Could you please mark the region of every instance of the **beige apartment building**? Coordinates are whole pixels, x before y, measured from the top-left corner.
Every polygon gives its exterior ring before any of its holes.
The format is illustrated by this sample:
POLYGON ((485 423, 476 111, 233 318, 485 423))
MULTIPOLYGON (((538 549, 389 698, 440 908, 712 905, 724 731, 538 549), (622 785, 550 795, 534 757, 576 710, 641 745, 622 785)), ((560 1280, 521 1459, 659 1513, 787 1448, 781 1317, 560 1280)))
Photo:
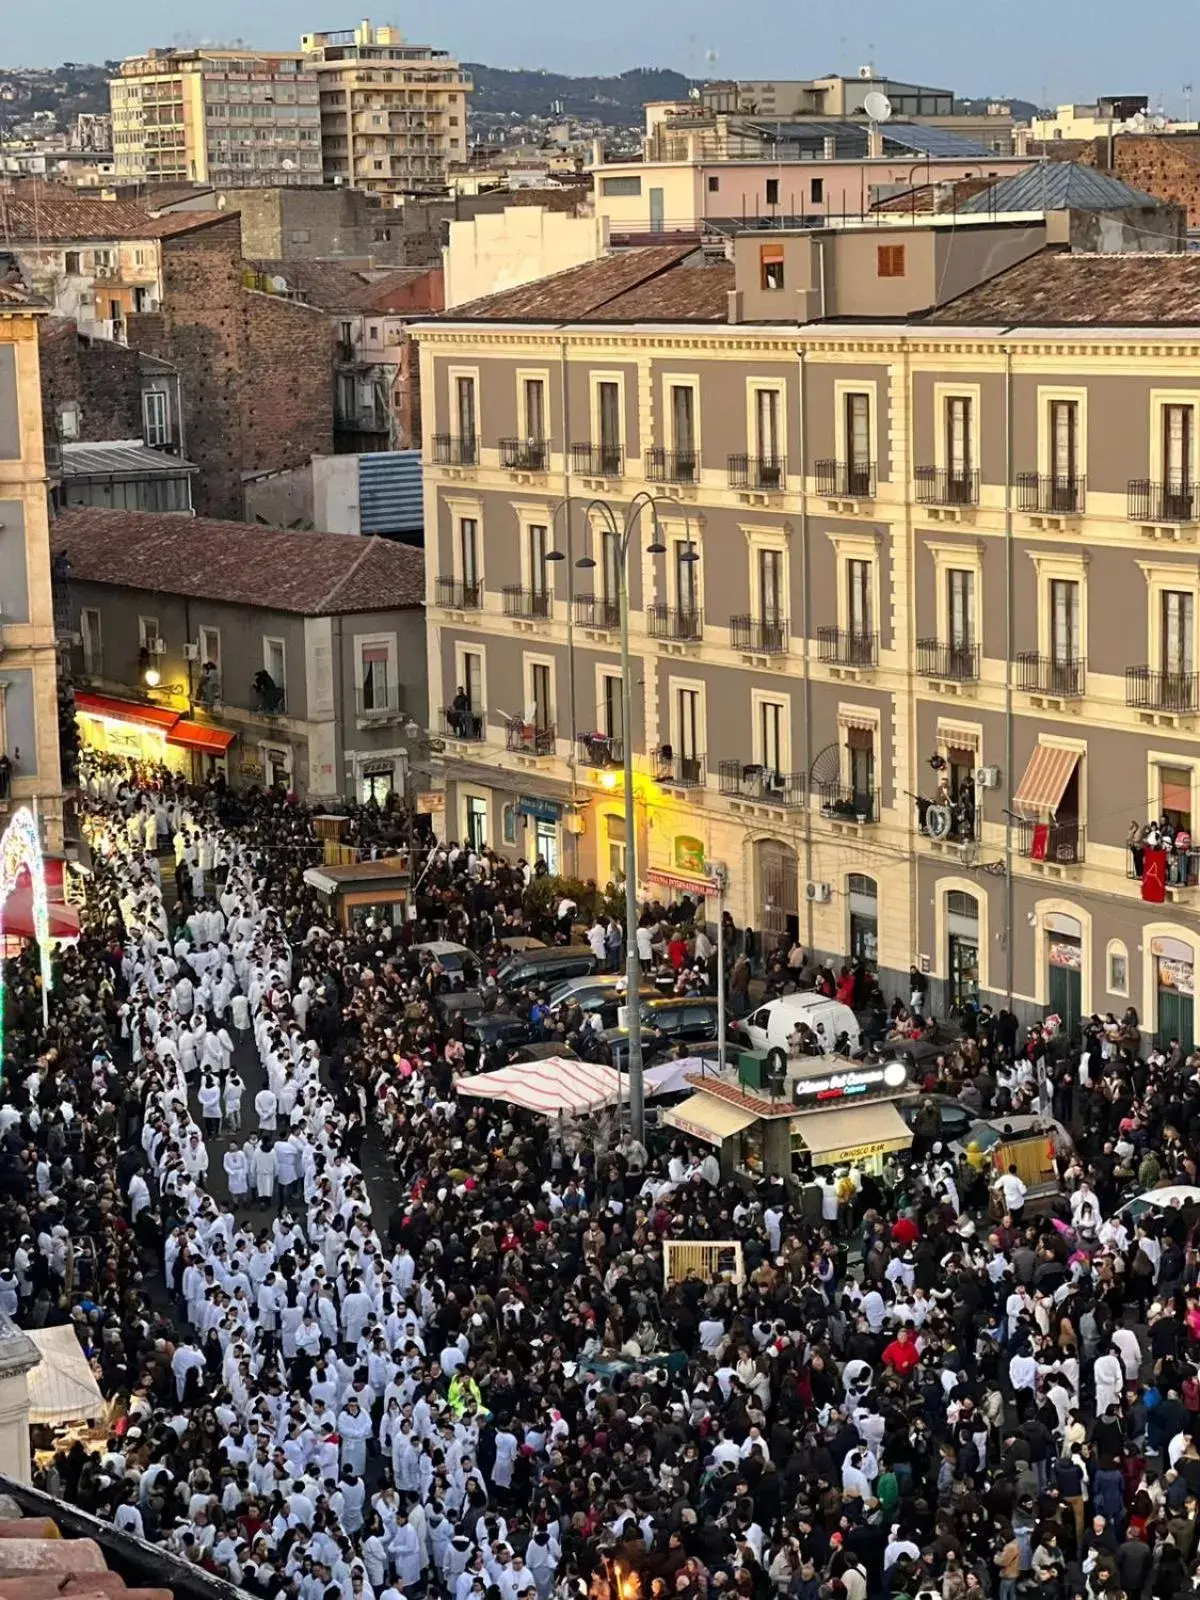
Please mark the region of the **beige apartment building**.
POLYGON ((639 891, 667 897, 725 862, 736 922, 839 958, 863 954, 899 985, 913 963, 927 971, 938 1008, 975 994, 1031 1014, 1137 1011, 1159 1035, 1192 1038, 1200 901, 1196 851, 1181 854, 1159 904, 1145 902, 1128 831, 1163 813, 1190 834, 1200 813, 1200 559, 1200 262, 1191 256, 1083 255, 1045 247, 1050 223, 971 227, 738 237, 733 261, 707 266, 683 247, 634 250, 465 307, 422 329, 431 706, 442 708, 447 832, 603 881, 622 869, 627 837, 637 833, 639 891), (634 727, 620 725, 617 549, 591 499, 622 509, 641 491, 658 496, 661 556, 646 518, 630 544, 634 727), (618 765, 624 736, 634 740, 636 814, 623 814, 618 765))
POLYGON ((317 79, 297 52, 266 52, 202 47, 154 49, 124 61, 110 86, 115 176, 150 182, 190 182, 235 187, 322 184, 321 126, 317 79))
POLYGON ((316 73, 320 86, 321 139, 325 181, 385 194, 410 194, 444 189, 449 165, 466 159, 468 99, 473 86, 469 77, 446 52, 406 43, 398 28, 362 22, 355 29, 305 34, 300 40, 306 69, 316 73))

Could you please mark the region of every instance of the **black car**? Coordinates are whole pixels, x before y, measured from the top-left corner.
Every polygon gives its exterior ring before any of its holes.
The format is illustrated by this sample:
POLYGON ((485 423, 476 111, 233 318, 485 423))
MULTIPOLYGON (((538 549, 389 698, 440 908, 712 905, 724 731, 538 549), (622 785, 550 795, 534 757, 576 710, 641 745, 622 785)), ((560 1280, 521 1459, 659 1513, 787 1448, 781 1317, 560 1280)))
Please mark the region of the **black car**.
POLYGON ((509 1013, 489 1012, 467 1018, 465 1025, 465 1038, 467 1042, 475 1041, 482 1050, 497 1042, 510 1046, 525 1044, 530 1040, 532 1031, 528 1019, 509 1013))
POLYGON ((510 1059, 513 1064, 526 1064, 556 1058, 572 1061, 581 1059, 578 1054, 572 1047, 561 1042, 547 1041, 521 1045, 510 1052, 510 1059))
MULTIPOLYGON (((624 1028, 609 1028, 596 1035, 596 1058, 606 1061, 619 1071, 626 1072, 629 1066, 629 1030, 624 1028)), ((643 1066, 648 1066, 668 1053, 672 1047, 672 1041, 647 1029, 642 1029, 642 1048, 643 1066)))
POLYGON ((497 972, 497 983, 505 993, 517 993, 526 988, 544 985, 553 985, 566 978, 583 977, 598 971, 598 960, 587 944, 548 947, 513 953, 502 961, 497 972))
POLYGON ((642 1003, 641 1019, 644 1026, 662 1032, 674 1042, 679 1040, 701 1042, 717 1037, 719 1009, 716 997, 675 996, 642 1003))

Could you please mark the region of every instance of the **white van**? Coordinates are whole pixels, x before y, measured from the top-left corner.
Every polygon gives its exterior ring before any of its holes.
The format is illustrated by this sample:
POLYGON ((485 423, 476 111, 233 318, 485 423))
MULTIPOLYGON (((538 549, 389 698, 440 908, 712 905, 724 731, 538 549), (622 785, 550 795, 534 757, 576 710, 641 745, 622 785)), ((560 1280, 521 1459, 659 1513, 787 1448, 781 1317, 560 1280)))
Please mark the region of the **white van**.
POLYGON ((799 1022, 813 1030, 827 1052, 833 1051, 835 1039, 844 1031, 848 1040, 848 1054, 857 1054, 861 1047, 861 1030, 854 1012, 843 1003, 812 993, 796 993, 771 1000, 751 1013, 737 1025, 754 1050, 769 1051, 778 1048, 787 1053, 788 1039, 799 1022))

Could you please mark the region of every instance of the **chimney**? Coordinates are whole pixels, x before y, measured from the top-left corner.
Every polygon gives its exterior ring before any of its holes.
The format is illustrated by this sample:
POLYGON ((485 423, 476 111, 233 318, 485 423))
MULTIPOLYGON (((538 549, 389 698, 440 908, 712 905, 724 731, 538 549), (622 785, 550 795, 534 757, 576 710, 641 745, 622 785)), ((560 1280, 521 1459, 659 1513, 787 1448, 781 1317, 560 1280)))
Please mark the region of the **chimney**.
POLYGON ((734 289, 727 292, 727 322, 732 325, 742 322, 742 291, 734 289))
POLYGON ((605 165, 605 148, 603 138, 595 138, 592 142, 592 165, 596 167, 605 165))

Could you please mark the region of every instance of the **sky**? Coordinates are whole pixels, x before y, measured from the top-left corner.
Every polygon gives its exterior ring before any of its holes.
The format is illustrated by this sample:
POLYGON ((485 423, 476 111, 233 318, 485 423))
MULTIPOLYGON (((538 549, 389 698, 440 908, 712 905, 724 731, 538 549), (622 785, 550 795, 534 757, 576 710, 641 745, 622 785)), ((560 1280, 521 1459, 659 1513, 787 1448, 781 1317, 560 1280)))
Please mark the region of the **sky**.
MULTIPOLYGON (((374 22, 397 21, 409 37, 494 66, 538 68, 571 73, 616 73, 638 66, 672 67, 693 77, 809 77, 833 71, 851 73, 870 60, 879 74, 949 88, 963 95, 1014 96, 1044 104, 1093 99, 1098 94, 1144 93, 1174 115, 1185 111, 1184 85, 1193 73, 1200 92, 1200 11, 1195 0, 1154 0, 1133 12, 1115 0, 867 0, 797 4, 795 0, 757 0, 749 12, 727 0, 611 0, 585 7, 567 0, 449 0, 444 5, 373 13, 374 22)), ((153 44, 241 41, 249 45, 287 47, 305 30, 352 27, 363 12, 324 0, 111 0, 101 7, 74 0, 29 5, 6 0, 3 54, 7 65, 54 65, 65 59, 96 61, 137 53, 153 44)), ((1191 97, 1192 115, 1200 111, 1199 92, 1191 97)))

